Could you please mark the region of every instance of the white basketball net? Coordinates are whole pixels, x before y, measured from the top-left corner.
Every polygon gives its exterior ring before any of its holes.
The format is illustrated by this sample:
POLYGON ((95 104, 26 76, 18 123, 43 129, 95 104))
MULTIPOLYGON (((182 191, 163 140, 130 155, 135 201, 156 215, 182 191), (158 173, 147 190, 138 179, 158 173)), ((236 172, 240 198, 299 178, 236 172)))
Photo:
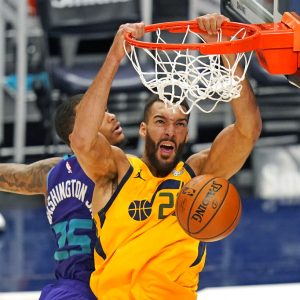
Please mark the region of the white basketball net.
MULTIPOLYGON (((194 106, 206 113, 212 112, 219 102, 228 102, 239 97, 242 87, 241 83, 244 79, 252 54, 247 57, 245 53, 237 53, 235 63, 228 68, 223 66, 222 62, 221 55, 201 55, 200 51, 190 50, 150 50, 146 48, 141 48, 154 62, 154 71, 143 70, 135 46, 131 46, 131 52, 129 53, 125 49, 127 56, 140 77, 143 84, 152 92, 158 95, 160 99, 164 101, 167 107, 174 109, 178 107, 185 113, 190 113, 194 106), (244 64, 244 73, 240 76, 236 76, 236 70, 239 63, 244 64), (184 100, 188 101, 190 109, 185 112, 180 104, 184 100)), ((186 43, 188 35, 192 35, 194 39, 199 39, 201 43, 206 43, 201 36, 187 28, 186 32, 181 43, 186 43)), ((156 30, 156 43, 167 43, 161 36, 161 30, 156 30)), ((242 33, 242 38, 246 36, 246 31, 242 29, 234 35, 230 40, 235 40, 237 35, 242 33)), ((217 41, 222 42, 222 31, 219 32, 217 41)))

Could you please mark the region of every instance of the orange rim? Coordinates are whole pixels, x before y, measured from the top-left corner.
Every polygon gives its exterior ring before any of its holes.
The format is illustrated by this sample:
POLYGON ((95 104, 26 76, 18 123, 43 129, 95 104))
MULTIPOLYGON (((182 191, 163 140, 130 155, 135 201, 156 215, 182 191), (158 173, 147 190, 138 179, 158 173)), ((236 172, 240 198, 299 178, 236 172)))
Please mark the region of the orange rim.
MULTIPOLYGON (((184 44, 170 43, 171 44, 147 42, 134 39, 130 33, 125 33, 125 38, 128 43, 139 48, 145 48, 153 50, 184 50, 188 49, 193 50, 197 50, 204 54, 225 54, 243 52, 251 51, 257 49, 259 44, 259 39, 261 31, 259 27, 253 24, 246 24, 234 22, 224 22, 222 25, 222 34, 226 36, 232 36, 236 35, 238 38, 245 34, 243 38, 231 41, 218 42, 212 43, 188 43, 184 44), (245 29, 239 35, 238 32, 242 29, 245 29)), ((201 34, 205 34, 206 32, 199 29, 196 19, 189 21, 182 21, 159 23, 145 26, 145 32, 153 32, 159 29, 171 32, 172 33, 185 33, 188 28, 193 32, 201 34)))

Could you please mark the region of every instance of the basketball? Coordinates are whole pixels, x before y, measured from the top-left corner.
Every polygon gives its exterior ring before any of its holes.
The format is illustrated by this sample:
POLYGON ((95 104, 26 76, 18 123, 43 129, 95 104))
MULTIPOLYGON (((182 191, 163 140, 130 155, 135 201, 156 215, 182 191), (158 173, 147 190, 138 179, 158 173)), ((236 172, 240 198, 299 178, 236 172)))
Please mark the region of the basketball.
POLYGON ((234 186, 226 179, 209 175, 202 175, 194 178, 184 185, 178 196, 176 204, 176 215, 180 225, 188 235, 196 239, 207 242, 213 242, 226 238, 237 226, 241 217, 242 207, 241 200, 238 192, 234 186))

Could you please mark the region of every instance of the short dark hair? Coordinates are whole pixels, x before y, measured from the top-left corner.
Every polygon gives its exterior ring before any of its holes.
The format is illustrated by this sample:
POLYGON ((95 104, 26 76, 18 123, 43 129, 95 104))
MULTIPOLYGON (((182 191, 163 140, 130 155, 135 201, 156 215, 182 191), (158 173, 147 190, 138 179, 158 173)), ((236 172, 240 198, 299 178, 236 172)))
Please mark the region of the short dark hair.
POLYGON ((55 114, 55 126, 56 132, 60 139, 64 142, 70 147, 70 143, 69 136, 72 133, 75 121, 76 113, 76 107, 79 103, 83 97, 83 94, 79 94, 74 96, 73 96, 68 99, 58 106, 58 107, 55 114))
MULTIPOLYGON (((152 106, 155 102, 163 102, 163 100, 161 100, 157 94, 153 94, 148 100, 144 108, 143 119, 144 122, 147 123, 149 119, 149 111, 152 106)), ((189 106, 186 100, 184 100, 179 104, 188 111, 189 110, 189 106)), ((187 114, 187 118, 189 121, 189 118, 190 114, 187 114)))

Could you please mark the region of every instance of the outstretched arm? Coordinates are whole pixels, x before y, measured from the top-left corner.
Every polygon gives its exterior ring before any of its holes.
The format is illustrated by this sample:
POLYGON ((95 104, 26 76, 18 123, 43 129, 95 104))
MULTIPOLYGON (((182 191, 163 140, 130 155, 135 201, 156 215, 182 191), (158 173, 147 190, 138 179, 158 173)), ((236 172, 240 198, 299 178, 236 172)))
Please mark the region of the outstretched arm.
POLYGON ((113 158, 115 152, 106 139, 99 131, 107 105, 108 98, 111 86, 121 61, 125 55, 124 46, 124 32, 130 32, 134 37, 139 38, 144 34, 144 23, 136 23, 134 24, 127 24, 120 26, 105 60, 96 77, 81 101, 77 110, 74 128, 70 137, 72 150, 74 151, 81 165, 89 177, 96 182, 99 177, 108 176, 114 177, 116 173, 117 168, 113 158))
POLYGON ((235 119, 234 123, 228 126, 221 131, 216 138, 213 143, 207 159, 201 173, 214 174, 228 179, 241 169, 254 147, 256 142, 260 135, 262 124, 259 109, 256 103, 254 94, 248 80, 244 79, 243 85, 241 94, 239 98, 231 101, 231 105, 235 119))
POLYGON ((24 164, 6 163, 0 165, 0 191, 10 192, 14 193, 27 195, 40 194, 47 194, 47 178, 48 172, 62 159, 57 157, 39 161, 28 165, 24 164))
MULTIPOLYGON (((211 174, 225 178, 229 178, 241 169, 252 150, 256 142, 260 135, 262 124, 259 108, 256 103, 255 95, 247 78, 242 83, 242 90, 239 98, 235 99, 230 102, 235 119, 234 123, 223 129, 214 140, 210 149, 204 153, 198 153, 190 157, 188 162, 193 168, 197 175, 202 174, 211 174)), ((216 14, 213 14, 199 18, 199 26, 206 30, 213 36, 224 21, 229 21, 224 16, 216 14)), ((235 55, 226 55, 227 59, 224 59, 224 65, 234 63, 235 55)), ((235 73, 240 76, 244 69, 239 65, 235 73)))

